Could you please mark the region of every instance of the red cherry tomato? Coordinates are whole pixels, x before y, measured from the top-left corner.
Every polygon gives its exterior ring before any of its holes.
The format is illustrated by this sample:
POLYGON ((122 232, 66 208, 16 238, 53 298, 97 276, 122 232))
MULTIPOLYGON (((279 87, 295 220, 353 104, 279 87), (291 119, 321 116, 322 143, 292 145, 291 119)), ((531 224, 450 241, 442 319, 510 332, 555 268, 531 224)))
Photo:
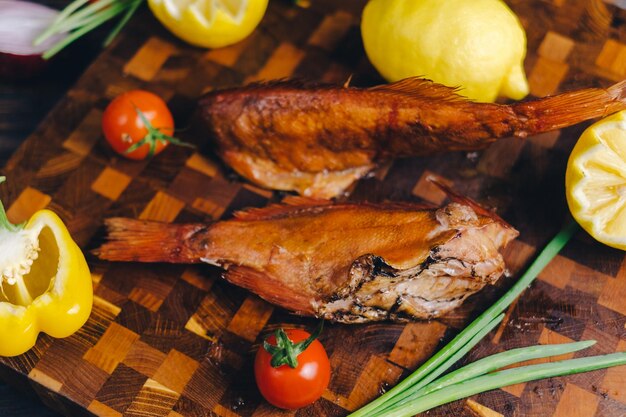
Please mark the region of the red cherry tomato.
MULTIPOLYGON (((271 363, 272 356, 262 345, 257 352, 254 366, 256 382, 261 393, 269 403, 277 407, 285 409, 295 409, 309 405, 319 399, 329 384, 330 378, 330 363, 325 350, 319 340, 315 340, 301 353, 297 357, 297 365, 294 369, 287 364, 274 368, 271 363)), ((311 336, 306 331, 295 329, 285 330, 288 339, 295 344, 303 341, 311 336)), ((271 345, 276 347, 276 338, 273 334, 266 341, 271 345)))
POLYGON ((174 123, 172 115, 164 101, 156 95, 147 91, 139 90, 133 90, 122 94, 115 98, 106 108, 102 118, 102 125, 104 136, 116 152, 125 157, 136 160, 144 159, 151 154, 155 155, 161 152, 169 143, 176 141, 172 136, 174 129, 174 123), (144 144, 129 152, 129 148, 144 139, 144 144), (142 114, 149 123, 145 124, 141 116, 142 114))

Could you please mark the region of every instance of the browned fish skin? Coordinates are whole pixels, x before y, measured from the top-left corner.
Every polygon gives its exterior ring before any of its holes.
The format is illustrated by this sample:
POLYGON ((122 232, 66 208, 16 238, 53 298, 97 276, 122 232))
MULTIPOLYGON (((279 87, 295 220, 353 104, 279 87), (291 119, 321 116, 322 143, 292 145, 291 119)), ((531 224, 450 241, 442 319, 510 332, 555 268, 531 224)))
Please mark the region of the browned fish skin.
POLYGON ((499 138, 510 136, 525 136, 561 128, 589 119, 601 117, 626 108, 626 80, 608 89, 591 88, 527 102, 505 105, 471 102, 456 94, 453 89, 419 78, 412 78, 395 83, 367 89, 330 86, 309 86, 291 82, 277 82, 212 92, 203 97, 200 102, 202 113, 221 157, 242 176, 264 187, 283 190, 294 190, 303 195, 321 198, 331 198, 341 193, 353 182, 374 168, 375 164, 391 158, 431 154, 445 151, 474 150, 483 148, 499 138))
POLYGON ((125 219, 108 219, 109 241, 97 251, 99 258, 116 261, 194 263, 205 262, 226 268, 225 279, 248 289, 269 301, 299 314, 315 316, 346 323, 388 320, 399 321, 440 316, 461 304, 465 298, 498 279, 506 267, 498 250, 517 236, 517 232, 496 216, 462 201, 451 203, 439 209, 429 209, 413 204, 362 204, 350 203, 333 205, 308 202, 297 206, 281 205, 239 213, 234 219, 209 225, 201 224, 174 225, 125 219))

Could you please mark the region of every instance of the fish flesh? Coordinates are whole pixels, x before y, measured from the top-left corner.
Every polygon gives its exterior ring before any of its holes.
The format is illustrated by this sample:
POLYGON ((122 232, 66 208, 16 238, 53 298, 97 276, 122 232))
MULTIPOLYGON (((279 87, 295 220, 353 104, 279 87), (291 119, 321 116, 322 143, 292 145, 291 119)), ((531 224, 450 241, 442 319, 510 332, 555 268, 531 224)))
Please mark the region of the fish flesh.
POLYGON ((345 323, 358 323, 383 320, 402 321, 438 317, 459 306, 468 296, 493 283, 504 273, 505 265, 499 250, 518 235, 517 231, 493 213, 462 197, 453 196, 453 201, 440 208, 410 203, 336 203, 292 196, 281 204, 236 213, 232 219, 208 224, 170 224, 122 218, 107 219, 108 241, 94 252, 102 259, 114 261, 189 263, 206 263, 223 267, 226 281, 250 290, 270 302, 301 315, 313 316, 345 323))
POLYGON ((421 78, 410 78, 392 84, 363 88, 307 84, 293 81, 278 81, 210 92, 200 99, 200 113, 219 156, 241 176, 265 188, 295 191, 304 196, 319 198, 331 198, 341 194, 355 181, 373 170, 377 164, 394 158, 426 155, 448 151, 470 151, 484 148, 499 138, 514 136, 521 137, 559 129, 586 120, 605 116, 626 108, 626 80, 607 89, 590 88, 508 105, 473 102, 457 94, 456 90, 421 78))

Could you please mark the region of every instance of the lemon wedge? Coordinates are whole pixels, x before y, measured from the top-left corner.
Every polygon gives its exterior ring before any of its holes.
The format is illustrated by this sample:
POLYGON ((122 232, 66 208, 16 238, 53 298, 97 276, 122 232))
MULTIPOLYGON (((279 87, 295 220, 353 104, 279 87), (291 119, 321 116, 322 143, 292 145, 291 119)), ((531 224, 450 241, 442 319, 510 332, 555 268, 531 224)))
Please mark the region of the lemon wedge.
POLYGON ((256 27, 264 16, 269 0, 148 0, 149 7, 157 19, 169 30, 175 35, 192 45, 209 48, 218 48, 238 42, 248 36, 256 27))
POLYGON ((612 247, 626 250, 626 111, 621 111, 594 124, 584 131, 574 148, 569 158, 566 173, 566 194, 569 207, 573 216, 586 231, 597 240, 612 247))

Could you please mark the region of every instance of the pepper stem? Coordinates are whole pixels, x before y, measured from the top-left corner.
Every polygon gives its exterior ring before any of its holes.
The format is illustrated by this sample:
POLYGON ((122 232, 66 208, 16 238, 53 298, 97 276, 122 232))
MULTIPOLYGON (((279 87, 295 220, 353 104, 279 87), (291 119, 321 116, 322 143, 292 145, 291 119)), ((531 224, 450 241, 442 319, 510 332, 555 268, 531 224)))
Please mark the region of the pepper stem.
POLYGON ((160 128, 154 127, 144 114, 138 107, 134 105, 136 111, 141 120, 148 132, 144 138, 130 146, 125 152, 127 154, 132 152, 144 145, 148 144, 149 148, 148 156, 150 157, 154 156, 156 149, 157 142, 167 143, 168 142, 180 146, 195 148, 194 145, 184 142, 174 137, 161 132, 160 128))
MULTIPOLYGON (((28 305, 32 303, 32 297, 27 287, 21 274, 17 274, 14 278, 18 296, 22 305, 28 305)), ((14 225, 9 220, 1 200, 0 201, 0 229, 4 229, 10 232, 15 232, 22 229, 24 225, 14 225)), ((4 287, 5 278, 0 270, 0 292, 3 297, 8 300, 9 298, 6 294, 4 287)), ((6 176, 0 176, 0 184, 6 181, 6 176)))
MULTIPOLYGON (((0 228, 13 232, 20 230, 22 228, 21 225, 15 225, 10 222, 6 214, 6 212, 1 200, 0 201, 0 228)), ((0 176, 0 184, 6 181, 6 176, 0 176)))
POLYGON ((283 365, 287 365, 295 369, 298 365, 297 357, 308 348, 311 343, 318 338, 322 331, 324 322, 322 320, 316 330, 305 340, 294 344, 288 337, 284 330, 281 328, 275 331, 276 345, 272 345, 265 340, 263 343, 263 348, 272 355, 271 363, 272 367, 279 367, 283 365))

